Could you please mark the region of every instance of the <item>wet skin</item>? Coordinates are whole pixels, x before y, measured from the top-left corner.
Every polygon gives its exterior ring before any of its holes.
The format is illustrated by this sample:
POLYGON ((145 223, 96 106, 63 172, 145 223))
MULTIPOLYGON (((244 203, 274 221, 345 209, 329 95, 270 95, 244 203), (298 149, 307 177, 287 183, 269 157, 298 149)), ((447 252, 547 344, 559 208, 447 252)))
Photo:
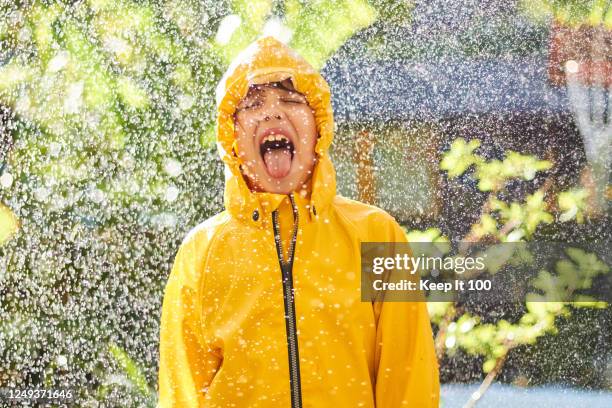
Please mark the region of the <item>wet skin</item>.
POLYGON ((314 149, 317 138, 316 124, 313 111, 303 95, 293 89, 290 81, 286 80, 281 83, 286 89, 270 84, 256 85, 251 87, 247 95, 238 104, 234 119, 237 145, 237 153, 243 162, 242 171, 251 189, 255 191, 262 191, 281 194, 288 194, 294 191, 306 188, 306 184, 311 177, 316 158, 314 149))

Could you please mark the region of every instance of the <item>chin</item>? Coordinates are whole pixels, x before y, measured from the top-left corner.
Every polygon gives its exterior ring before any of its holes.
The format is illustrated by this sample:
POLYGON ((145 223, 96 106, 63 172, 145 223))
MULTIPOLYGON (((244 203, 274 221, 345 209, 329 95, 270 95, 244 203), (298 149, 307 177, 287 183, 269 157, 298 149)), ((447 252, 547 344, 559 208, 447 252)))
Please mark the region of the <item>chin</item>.
POLYGON ((264 191, 277 194, 289 194, 293 192, 293 191, 297 189, 297 184, 291 182, 287 180, 287 181, 283 180, 279 180, 277 184, 270 183, 269 185, 263 187, 264 191))
POLYGON ((305 182, 303 181, 304 177, 296 177, 296 174, 289 174, 288 176, 281 179, 275 179, 271 177, 266 173, 265 178, 265 182, 259 183, 258 190, 277 194, 289 194, 299 189, 300 186, 305 182))

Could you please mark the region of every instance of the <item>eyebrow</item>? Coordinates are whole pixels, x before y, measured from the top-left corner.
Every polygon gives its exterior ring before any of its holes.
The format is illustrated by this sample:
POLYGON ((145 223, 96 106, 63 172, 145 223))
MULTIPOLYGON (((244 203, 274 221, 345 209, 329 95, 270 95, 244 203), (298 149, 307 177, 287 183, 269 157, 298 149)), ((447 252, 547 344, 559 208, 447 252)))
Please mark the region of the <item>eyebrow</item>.
MULTIPOLYGON (((244 105, 264 97, 266 87, 254 87, 249 89, 246 96, 239 102, 238 106, 244 106, 244 105)), ((286 89, 280 88, 276 88, 286 93, 285 97, 297 97, 302 99, 306 99, 304 95, 297 91, 286 89)))

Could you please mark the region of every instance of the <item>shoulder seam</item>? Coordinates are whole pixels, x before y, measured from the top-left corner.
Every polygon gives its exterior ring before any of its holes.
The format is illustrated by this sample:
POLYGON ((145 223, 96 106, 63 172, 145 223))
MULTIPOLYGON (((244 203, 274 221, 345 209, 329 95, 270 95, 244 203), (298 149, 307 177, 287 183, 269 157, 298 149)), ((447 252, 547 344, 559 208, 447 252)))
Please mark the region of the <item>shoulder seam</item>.
POLYGON ((364 207, 370 208, 374 211, 385 214, 391 217, 391 215, 385 210, 384 209, 372 204, 365 203, 357 200, 342 196, 338 195, 335 197, 339 197, 342 200, 344 200, 350 203, 355 203, 364 207))

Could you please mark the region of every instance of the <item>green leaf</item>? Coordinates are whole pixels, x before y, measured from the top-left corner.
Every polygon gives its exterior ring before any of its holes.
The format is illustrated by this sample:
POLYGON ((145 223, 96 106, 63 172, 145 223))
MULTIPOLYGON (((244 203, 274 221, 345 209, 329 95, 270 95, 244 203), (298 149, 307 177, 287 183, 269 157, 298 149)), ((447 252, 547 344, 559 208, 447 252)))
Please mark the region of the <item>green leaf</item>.
POLYGON ((539 171, 547 170, 552 167, 552 163, 545 160, 540 160, 533 156, 521 154, 510 150, 506 155, 506 158, 502 161, 495 159, 486 162, 478 160, 475 176, 479 181, 478 186, 481 191, 497 191, 504 187, 505 183, 511 179, 515 179, 532 180, 539 171))
POLYGON ((542 223, 549 224, 554 221, 554 217, 547 210, 547 205, 544 199, 544 194, 542 191, 538 191, 527 197, 525 207, 525 219, 524 226, 527 236, 531 236, 535 231, 538 226, 542 223))
POLYGON ((463 138, 458 138, 453 141, 449 150, 443 154, 442 160, 440 164, 440 169, 448 171, 448 177, 452 179, 461 175, 471 166, 476 163, 481 161, 480 157, 474 154, 474 150, 480 146, 480 141, 476 139, 471 140, 468 144, 463 138))
POLYGON ((471 234, 477 239, 481 238, 488 235, 497 235, 497 221, 489 214, 483 214, 480 219, 479 223, 473 225, 471 229, 471 234))
POLYGON ((530 17, 537 21, 541 22, 551 18, 551 17, 564 24, 575 27, 583 25, 598 25, 602 23, 603 15, 607 0, 593 0, 589 1, 577 0, 522 0, 520 4, 521 9, 530 17))
POLYGON ((147 93, 141 88, 131 79, 127 77, 120 77, 117 81, 117 89, 118 93, 122 98, 126 104, 130 105, 135 108, 142 108, 146 107, 149 103, 149 99, 147 93))
POLYGON ((482 368, 484 373, 488 373, 491 371, 492 371, 496 364, 496 360, 493 358, 489 359, 487 359, 483 364, 482 368))
POLYGON ((538 160, 535 156, 525 155, 512 151, 508 151, 503 162, 504 170, 504 176, 508 178, 521 178, 524 180, 532 180, 535 176, 537 172, 550 169, 552 167, 552 163, 546 160, 538 160))
POLYGON ((601 274, 606 274, 610 272, 610 267, 604 262, 599 259, 596 254, 587 252, 579 248, 570 247, 565 249, 566 255, 574 262, 578 265, 578 267, 582 274, 589 277, 594 277, 601 274))
POLYGON ((588 208, 587 198, 588 200, 588 192, 582 188, 575 188, 559 193, 557 199, 559 210, 562 212, 559 218, 560 222, 566 222, 575 219, 579 223, 584 223, 584 215, 588 208))
POLYGON ((19 226, 17 218, 13 212, 7 207, 0 203, 0 246, 9 240, 18 230, 19 226))
POLYGON ((418 230, 411 230, 407 232, 407 238, 409 242, 449 242, 448 238, 442 234, 441 230, 437 228, 430 228, 424 231, 418 230))
POLYGON ((498 160, 493 160, 481 164, 476 168, 475 177, 479 180, 478 187, 481 191, 496 191, 503 187, 506 178, 503 171, 503 163, 498 160))
POLYGON ((208 124, 203 131, 200 136, 200 145, 205 148, 213 146, 216 141, 216 125, 214 122, 208 124))
POLYGON ((486 269, 492 274, 497 273, 512 257, 515 251, 516 247, 512 245, 501 244, 499 245, 495 245, 488 248, 480 255, 484 258, 484 262, 486 269))
POLYGON ((119 364, 124 372, 126 373, 127 377, 143 396, 150 397, 152 394, 142 370, 135 361, 131 359, 123 349, 113 343, 109 344, 109 350, 113 357, 119 364))
POLYGON ((453 302, 427 302, 427 307, 429 316, 432 322, 436 324, 440 324, 441 320, 446 314, 449 308, 453 307, 453 302))
POLYGON ((559 282, 558 277, 545 270, 541 270, 536 277, 537 278, 532 279, 531 285, 535 288, 540 290, 543 292, 547 299, 560 299, 567 300, 565 294, 563 290, 563 286, 559 282))

